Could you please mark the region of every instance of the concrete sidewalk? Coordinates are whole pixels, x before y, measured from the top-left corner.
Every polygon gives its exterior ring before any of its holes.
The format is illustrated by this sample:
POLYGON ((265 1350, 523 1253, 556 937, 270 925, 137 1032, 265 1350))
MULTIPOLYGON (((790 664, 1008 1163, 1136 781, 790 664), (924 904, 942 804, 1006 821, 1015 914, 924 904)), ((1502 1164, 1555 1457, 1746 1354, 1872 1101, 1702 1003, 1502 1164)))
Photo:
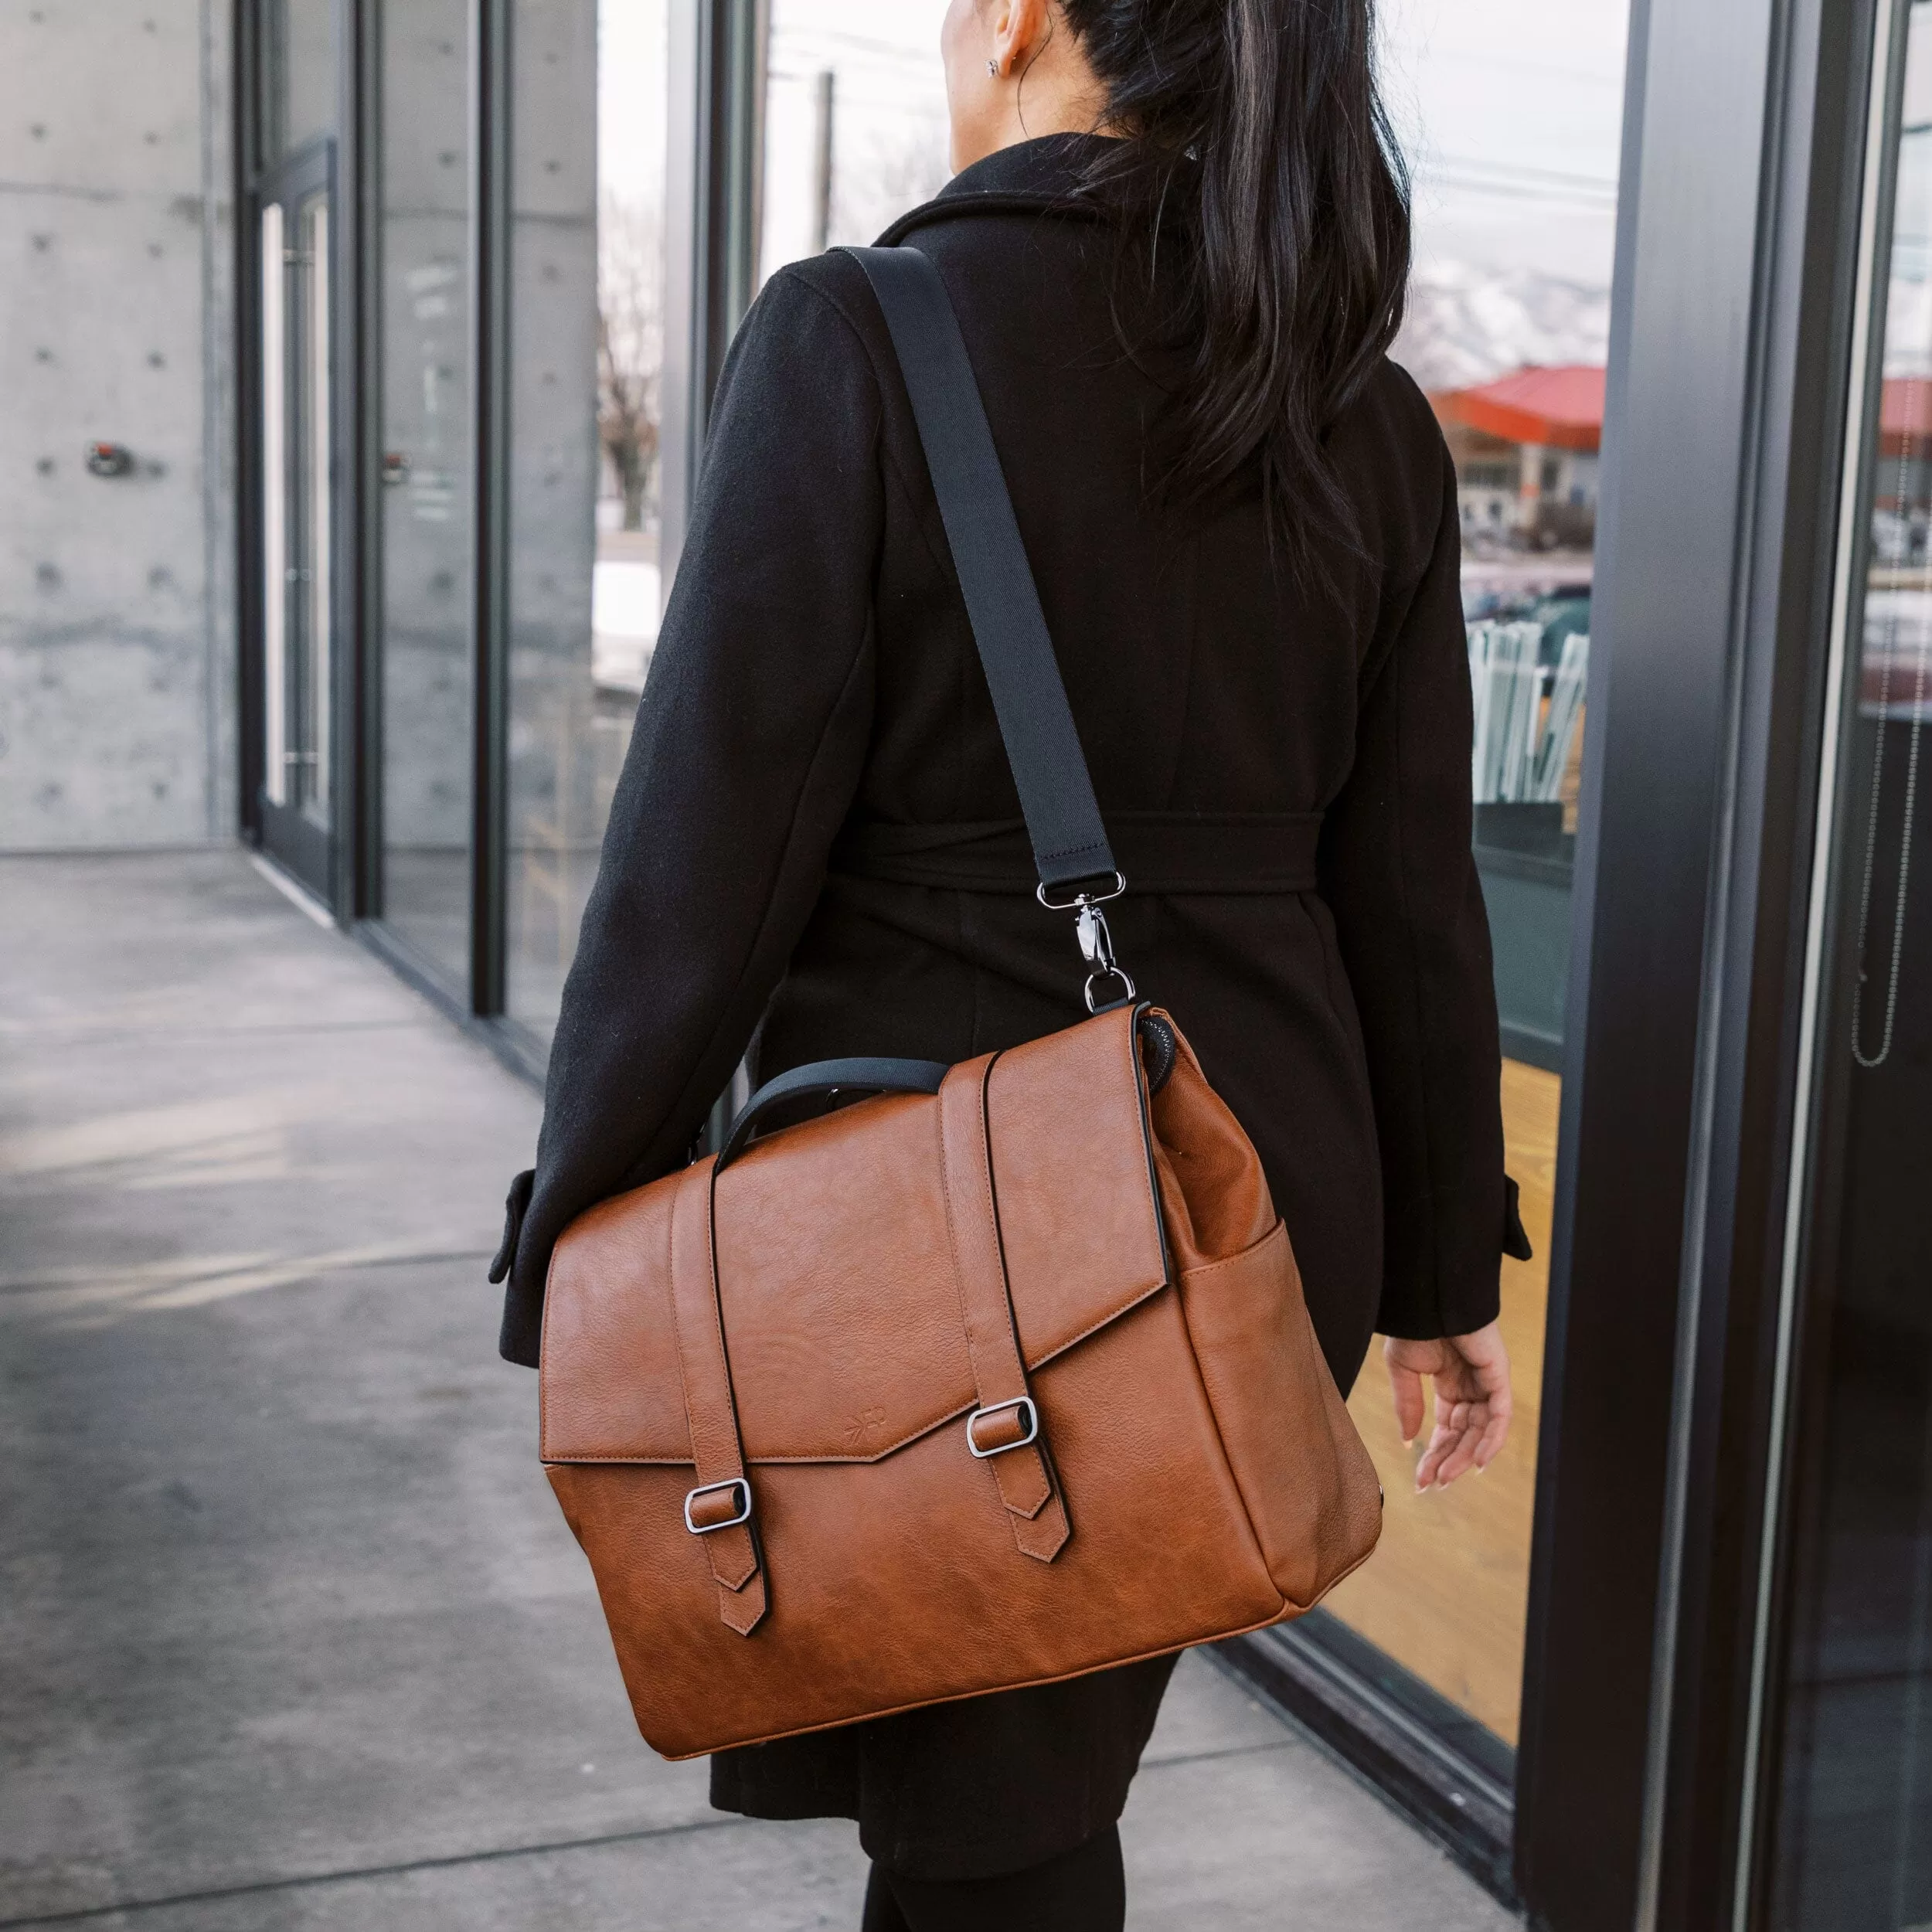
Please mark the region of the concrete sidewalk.
MULTIPOLYGON (((855 1927, 865 1869, 849 1824, 755 1825, 709 1811, 703 1766, 659 1764, 633 1730, 587 1573, 534 1461, 534 1379, 495 1359, 496 1294, 482 1281, 505 1183, 533 1145, 537 1098, 355 946, 306 920, 236 852, 181 856, 0 859, 0 1927, 79 1922, 153 1932, 271 1932, 320 1927, 692 1932, 855 1927)), ((1206 1662, 1189 1658, 1178 1675, 1125 1826, 1135 1928, 1489 1929, 1514 1923, 1426 1842, 1206 1662)))

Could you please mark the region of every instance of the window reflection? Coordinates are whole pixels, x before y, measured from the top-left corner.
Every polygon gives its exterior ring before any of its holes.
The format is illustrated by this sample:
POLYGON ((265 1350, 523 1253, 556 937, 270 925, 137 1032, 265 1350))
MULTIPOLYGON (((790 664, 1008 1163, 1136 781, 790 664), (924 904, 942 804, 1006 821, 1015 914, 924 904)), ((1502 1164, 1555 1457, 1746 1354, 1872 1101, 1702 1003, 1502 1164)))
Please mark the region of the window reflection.
POLYGON ((655 645, 662 599, 658 449, 664 323, 668 13, 665 0, 519 0, 513 153, 511 658, 506 1012, 541 1036, 553 1028, 617 781, 655 645))
POLYGON ((1417 1498, 1378 1360, 1369 1362, 1349 1405, 1383 1473, 1388 1505, 1378 1557, 1332 1595, 1332 1610, 1507 1743, 1515 1742, 1519 1716, 1569 958, 1568 936, 1579 791, 1628 10, 1624 0, 1383 0, 1382 69, 1400 138, 1414 169, 1416 260, 1408 319, 1393 354, 1430 396, 1455 462, 1464 545, 1464 597, 1477 727, 1471 773, 1477 860, 1492 923, 1504 1053, 1501 1085, 1509 1158, 1537 1259, 1504 1262, 1502 1322, 1514 1364, 1519 1414, 1509 1451, 1483 1479, 1417 1498))
POLYGON ((262 163, 268 166, 294 154, 309 141, 334 131, 337 69, 334 26, 335 0, 264 0, 259 17, 260 37, 259 105, 262 163))
POLYGON ((471 951, 469 854, 471 804, 473 388, 471 375, 469 99, 471 9, 465 0, 394 0, 381 11, 382 598, 383 916, 396 933, 453 986, 467 989, 471 951))
MULTIPOLYGON (((510 760, 506 1009, 510 1017, 543 1037, 553 1028, 614 792, 654 651, 664 597, 660 450, 665 328, 668 33, 668 0, 518 0, 513 226, 510 760)), ((760 247, 761 272, 843 240, 869 240, 897 213, 935 192, 947 178, 944 100, 937 51, 943 0, 774 0, 770 26, 760 247)))
POLYGON ((871 243, 896 216, 934 196, 949 179, 947 123, 938 41, 946 0, 772 0, 767 73, 759 264, 760 281, 781 265, 836 245, 871 243))

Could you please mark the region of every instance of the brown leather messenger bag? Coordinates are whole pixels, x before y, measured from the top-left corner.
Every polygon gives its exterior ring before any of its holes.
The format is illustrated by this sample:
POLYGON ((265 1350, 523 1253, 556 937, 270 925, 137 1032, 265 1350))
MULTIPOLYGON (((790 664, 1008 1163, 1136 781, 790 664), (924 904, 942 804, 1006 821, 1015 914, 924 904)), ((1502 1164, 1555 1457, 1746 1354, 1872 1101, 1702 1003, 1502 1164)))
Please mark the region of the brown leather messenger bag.
POLYGON ((574 1220, 555 1248, 546 1289, 541 1363, 541 1454, 568 1522, 590 1560, 641 1733, 665 1756, 683 1757, 992 1691, 1053 1681, 1260 1627, 1304 1612, 1373 1549, 1382 1520, 1377 1479, 1315 1343, 1292 1253, 1252 1146, 1168 1015, 1143 1002, 1113 955, 1103 904, 1122 892, 962 338, 936 268, 913 249, 859 249, 900 359, 1032 845, 1042 904, 1075 915, 1092 1018, 1050 1036, 954 1066, 891 1059, 826 1062, 785 1073, 752 1097, 716 1156, 600 1205, 574 1220), (837 1093, 871 1097, 753 1138, 765 1116, 837 1093))

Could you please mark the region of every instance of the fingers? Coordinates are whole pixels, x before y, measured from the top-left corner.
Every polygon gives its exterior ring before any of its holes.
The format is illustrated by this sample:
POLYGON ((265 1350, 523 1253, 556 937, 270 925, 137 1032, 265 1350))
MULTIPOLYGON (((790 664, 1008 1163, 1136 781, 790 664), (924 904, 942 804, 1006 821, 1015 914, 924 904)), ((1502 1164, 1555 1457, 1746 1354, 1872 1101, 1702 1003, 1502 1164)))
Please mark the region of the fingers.
POLYGON ((1420 1495, 1436 1486, 1440 1469, 1458 1439, 1446 1432, 1439 1430, 1433 1437, 1418 1464, 1416 1474, 1416 1492, 1420 1495))
POLYGON ((1426 1377, 1433 1386, 1434 1418, 1428 1443, 1416 1466, 1417 1492, 1447 1486, 1473 1469, 1480 1473, 1503 1447, 1514 1410, 1509 1362, 1498 1324, 1492 1322, 1481 1330, 1433 1342, 1387 1338, 1383 1349, 1396 1414, 1405 1444, 1411 1444, 1422 1430, 1427 1406, 1423 1383, 1426 1377))
POLYGON ((1473 1465, 1479 1471, 1485 1469, 1504 1445, 1513 1416, 1513 1394, 1509 1360, 1498 1328, 1494 1325, 1477 1335, 1459 1338, 1457 1344, 1482 1393, 1487 1415, 1471 1451, 1473 1465), (1472 1345, 1464 1352, 1464 1342, 1472 1345))
POLYGON ((1474 1454, 1475 1465, 1479 1471, 1485 1468, 1504 1446, 1512 1419, 1506 1402, 1500 1411, 1492 1405, 1488 1424, 1482 1432, 1474 1454))
POLYGON ((1501 1408, 1468 1384, 1472 1379, 1443 1375, 1435 1378, 1436 1417, 1430 1444, 1417 1469, 1417 1490, 1446 1487, 1473 1468, 1481 1470, 1500 1447, 1508 1425, 1507 1390, 1502 1391, 1501 1408))
POLYGON ((1472 1421, 1454 1437, 1447 1455, 1441 1460, 1436 1475, 1436 1486, 1444 1488, 1477 1465, 1478 1449, 1485 1431, 1473 1418, 1481 1414, 1480 1409, 1472 1410, 1472 1421))
POLYGON ((1424 1397, 1421 1374, 1392 1359, 1387 1359, 1386 1362, 1396 1421, 1405 1445, 1412 1443, 1421 1428, 1424 1414, 1424 1397))
POLYGON ((1459 1427, 1440 1419, 1425 1453, 1417 1467, 1417 1492, 1446 1486, 1473 1466, 1476 1449, 1487 1423, 1486 1412, 1464 1405, 1464 1420, 1459 1427))
POLYGON ((1437 1425, 1416 1473, 1418 1492, 1433 1487, 1444 1488, 1471 1471, 1483 1471, 1505 1444, 1511 1420, 1507 1400, 1501 1404, 1479 1402, 1458 1402, 1444 1411, 1439 1406, 1437 1425))
POLYGON ((1417 1490, 1445 1487, 1473 1469, 1481 1474, 1503 1447, 1514 1412, 1508 1355, 1498 1324, 1492 1322, 1481 1330, 1448 1338, 1447 1359, 1435 1378, 1437 1423, 1429 1447, 1417 1468, 1417 1490))

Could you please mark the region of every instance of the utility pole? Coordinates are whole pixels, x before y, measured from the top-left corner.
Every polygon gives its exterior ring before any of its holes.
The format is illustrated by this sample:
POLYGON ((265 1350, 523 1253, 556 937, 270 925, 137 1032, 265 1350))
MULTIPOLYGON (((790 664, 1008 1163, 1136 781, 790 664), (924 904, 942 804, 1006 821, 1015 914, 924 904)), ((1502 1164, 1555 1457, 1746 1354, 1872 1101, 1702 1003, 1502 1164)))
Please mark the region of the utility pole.
POLYGON ((833 153, 835 97, 835 73, 828 68, 818 73, 815 91, 815 130, 814 250, 821 253, 829 247, 834 173, 833 153))

